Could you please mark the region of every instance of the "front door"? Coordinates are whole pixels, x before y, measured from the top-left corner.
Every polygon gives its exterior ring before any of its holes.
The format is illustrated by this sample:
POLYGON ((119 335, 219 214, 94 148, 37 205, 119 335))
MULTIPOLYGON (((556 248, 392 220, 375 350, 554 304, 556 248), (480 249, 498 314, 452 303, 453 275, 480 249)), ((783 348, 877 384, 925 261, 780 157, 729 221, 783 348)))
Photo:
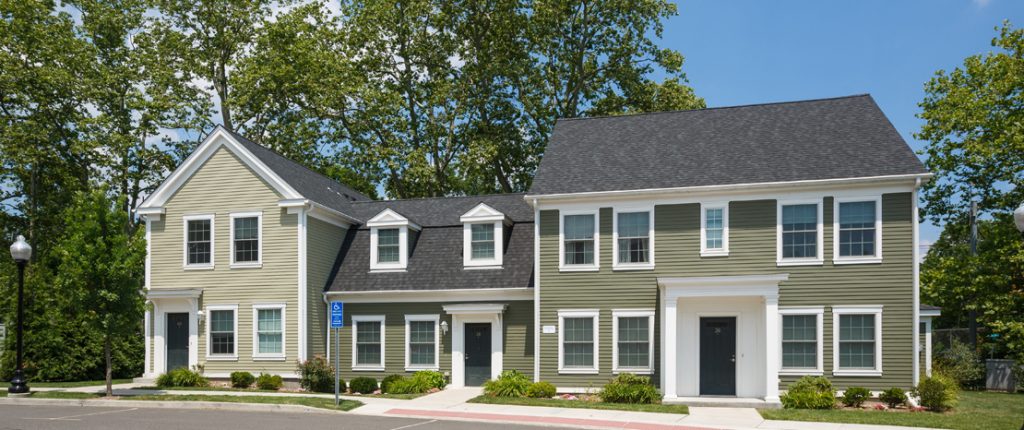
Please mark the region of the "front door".
POLYGON ((731 396, 736 394, 735 386, 736 380, 736 338, 735 333, 736 317, 701 317, 700 323, 700 395, 720 395, 731 396))
POLYGON ((465 323, 465 386, 480 386, 487 380, 491 378, 491 323, 465 323))
POLYGON ((189 335, 188 313, 169 313, 165 315, 167 319, 166 332, 166 370, 168 371, 182 367, 188 367, 189 359, 188 341, 189 335))

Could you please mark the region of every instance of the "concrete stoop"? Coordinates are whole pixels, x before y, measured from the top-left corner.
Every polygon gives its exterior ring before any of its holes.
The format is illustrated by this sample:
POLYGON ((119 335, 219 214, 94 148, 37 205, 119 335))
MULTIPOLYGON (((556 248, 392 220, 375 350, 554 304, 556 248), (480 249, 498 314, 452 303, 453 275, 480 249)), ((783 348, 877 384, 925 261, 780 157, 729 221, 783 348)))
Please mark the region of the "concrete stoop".
POLYGON ((713 407, 736 408, 777 409, 782 407, 781 402, 776 401, 771 402, 756 398, 718 397, 713 397, 703 396, 701 397, 679 397, 668 399, 663 399, 661 403, 668 404, 677 404, 696 407, 713 407))

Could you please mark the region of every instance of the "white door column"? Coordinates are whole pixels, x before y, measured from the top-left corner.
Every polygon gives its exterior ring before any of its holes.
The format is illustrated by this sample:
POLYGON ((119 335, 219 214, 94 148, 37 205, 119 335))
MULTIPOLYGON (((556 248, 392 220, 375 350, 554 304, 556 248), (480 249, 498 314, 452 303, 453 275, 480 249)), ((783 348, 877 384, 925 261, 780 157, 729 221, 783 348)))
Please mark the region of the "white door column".
POLYGON ((678 311, 677 309, 678 299, 674 298, 667 298, 663 294, 661 317, 661 327, 663 335, 661 338, 661 386, 664 399, 672 399, 677 397, 677 368, 678 364, 677 347, 677 325, 678 311))
POLYGON ((765 402, 779 402, 779 379, 778 375, 780 366, 779 359, 780 361, 780 326, 778 308, 779 297, 776 295, 764 295, 765 309, 765 345, 766 357, 765 361, 766 367, 765 373, 766 377, 765 396, 765 402))

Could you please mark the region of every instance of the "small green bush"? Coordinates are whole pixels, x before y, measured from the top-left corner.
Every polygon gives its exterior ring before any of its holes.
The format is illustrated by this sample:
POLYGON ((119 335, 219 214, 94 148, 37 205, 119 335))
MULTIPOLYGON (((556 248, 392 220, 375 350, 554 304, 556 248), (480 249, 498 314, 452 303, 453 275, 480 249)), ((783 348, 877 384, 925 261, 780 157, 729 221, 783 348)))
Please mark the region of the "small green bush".
POLYGON ((895 408, 899 406, 904 405, 907 401, 907 396, 904 390, 897 387, 893 387, 882 392, 879 396, 879 400, 887 405, 891 408, 895 408))
POLYGON ((403 375, 396 374, 392 374, 387 376, 383 378, 380 384, 381 391, 384 393, 392 393, 392 384, 397 381, 400 381, 405 379, 403 375))
POLYGON ((914 392, 920 397, 920 405, 934 411, 944 411, 955 407, 958 399, 958 388, 953 379, 938 372, 934 372, 932 377, 928 377, 920 381, 914 392))
POLYGON ((502 372, 497 380, 489 380, 484 383, 484 393, 489 396, 496 397, 522 397, 526 395, 526 392, 531 383, 530 379, 516 370, 507 370, 502 372))
POLYGON ((349 383, 349 388, 352 393, 371 394, 375 392, 377 388, 377 382, 374 378, 366 377, 355 377, 349 383))
POLYGON ((643 376, 639 376, 629 373, 622 373, 605 385, 599 395, 602 401, 610 403, 648 404, 655 403, 660 397, 656 388, 652 385, 649 377, 643 376))
POLYGON ((159 375, 156 381, 157 386, 162 388, 173 387, 203 387, 208 385, 208 380, 198 372, 185 368, 178 368, 166 373, 159 375))
MULTIPOLYGON (((304 362, 297 363, 297 372, 300 376, 300 386, 307 391, 326 393, 334 393, 334 382, 335 377, 333 368, 325 357, 317 355, 312 358, 304 362)), ((345 381, 339 380, 340 388, 343 392, 345 388, 345 381)))
POLYGON ((394 394, 418 394, 427 392, 429 388, 422 379, 418 380, 411 378, 403 378, 389 383, 389 393, 394 394))
POLYGON ((535 398, 550 398, 556 395, 556 387, 551 383, 543 381, 538 381, 530 384, 525 393, 526 397, 535 398))
POLYGON ((866 400, 872 395, 869 390, 863 387, 850 387, 845 390, 842 399, 842 403, 848 407, 861 407, 866 400))
POLYGON ((440 371, 419 371, 414 373, 412 377, 413 380, 419 379, 418 384, 426 386, 428 391, 433 388, 442 389, 445 387, 446 383, 445 377, 440 371))
POLYGON ((281 376, 277 375, 273 375, 265 373, 260 373, 256 380, 256 384, 259 389, 264 390, 279 390, 283 385, 283 380, 281 376))
POLYGON ((818 377, 804 376, 789 386, 786 394, 781 396, 781 401, 784 407, 788 409, 831 409, 835 407, 835 398, 836 392, 831 383, 827 378, 819 376, 818 377))
POLYGON ((237 388, 249 388, 255 381, 255 376, 249 372, 241 371, 231 372, 230 377, 232 387, 237 388))

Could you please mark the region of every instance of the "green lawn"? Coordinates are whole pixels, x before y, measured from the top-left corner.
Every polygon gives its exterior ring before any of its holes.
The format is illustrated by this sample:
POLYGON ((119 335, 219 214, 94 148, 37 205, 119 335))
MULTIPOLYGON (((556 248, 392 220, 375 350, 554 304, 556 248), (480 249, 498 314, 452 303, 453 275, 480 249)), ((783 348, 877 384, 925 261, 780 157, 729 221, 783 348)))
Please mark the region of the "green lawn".
POLYGON ((922 412, 912 413, 865 410, 797 410, 793 409, 759 410, 760 414, 766 419, 799 421, 889 425, 968 430, 1019 430, 1024 422, 1024 394, 1012 394, 989 392, 962 392, 958 406, 952 411, 944 413, 922 412))
MULTIPOLYGON (((105 380, 94 380, 92 381, 83 381, 61 382, 28 382, 29 387, 52 388, 70 388, 90 386, 98 386, 105 385, 105 380)), ((111 383, 118 384, 131 383, 133 379, 114 379, 111 383)))
POLYGON ((100 397, 101 395, 93 393, 75 392, 51 391, 43 391, 41 392, 33 392, 30 397, 35 398, 60 399, 88 399, 100 397))
POLYGON ((681 414, 688 414, 688 408, 684 405, 642 404, 630 404, 610 403, 576 400, 500 397, 493 397, 484 395, 470 399, 468 403, 497 404, 528 406, 536 406, 589 409, 618 410, 641 412, 651 412, 681 414))
POLYGON ((300 405, 317 408, 342 411, 348 411, 360 406, 361 402, 350 400, 342 400, 337 408, 334 404, 334 399, 296 396, 244 396, 222 395, 141 395, 137 396, 126 397, 123 399, 151 401, 197 401, 243 403, 278 404, 300 405))
MULTIPOLYGON (((208 391, 215 392, 219 391, 246 392, 279 392, 274 390, 245 389, 225 387, 168 387, 164 388, 153 386, 140 387, 132 388, 132 390, 154 390, 177 391, 208 391)), ((369 395, 356 395, 342 393, 342 395, 360 397, 383 398, 407 400, 422 397, 428 393, 412 394, 391 394, 369 395)), ((304 392, 300 393, 280 392, 284 394, 292 394, 300 396, 310 394, 304 392)), ((320 394, 334 394, 332 393, 317 393, 320 394)))

